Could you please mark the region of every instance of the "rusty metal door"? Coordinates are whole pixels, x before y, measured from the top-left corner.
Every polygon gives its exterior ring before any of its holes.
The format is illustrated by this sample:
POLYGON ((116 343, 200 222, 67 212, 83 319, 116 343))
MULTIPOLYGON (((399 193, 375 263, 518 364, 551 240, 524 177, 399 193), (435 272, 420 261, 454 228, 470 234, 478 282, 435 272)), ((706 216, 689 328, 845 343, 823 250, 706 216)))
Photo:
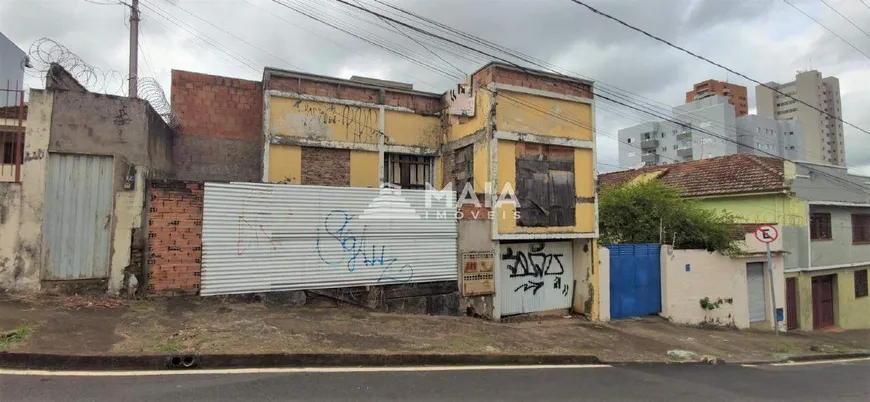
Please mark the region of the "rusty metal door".
POLYGON ((834 314, 833 287, 833 275, 827 275, 812 278, 813 329, 829 327, 835 325, 834 314))
POLYGON ((104 278, 108 277, 113 205, 113 158, 109 156, 94 156, 50 153, 47 162, 43 225, 42 280, 67 280, 104 278))

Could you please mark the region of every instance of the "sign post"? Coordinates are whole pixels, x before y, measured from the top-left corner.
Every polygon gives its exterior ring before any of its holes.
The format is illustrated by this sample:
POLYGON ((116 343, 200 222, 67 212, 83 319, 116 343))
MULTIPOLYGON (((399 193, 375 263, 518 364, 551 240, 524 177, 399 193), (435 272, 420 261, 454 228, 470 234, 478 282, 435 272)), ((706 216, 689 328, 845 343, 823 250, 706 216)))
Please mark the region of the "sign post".
POLYGON ((780 318, 776 304, 774 280, 772 265, 772 261, 770 248, 770 244, 778 238, 778 230, 772 225, 761 225, 756 229, 755 234, 756 239, 765 244, 766 248, 767 268, 770 285, 771 304, 773 315, 772 319, 774 326, 775 332, 778 336, 778 331, 780 318))

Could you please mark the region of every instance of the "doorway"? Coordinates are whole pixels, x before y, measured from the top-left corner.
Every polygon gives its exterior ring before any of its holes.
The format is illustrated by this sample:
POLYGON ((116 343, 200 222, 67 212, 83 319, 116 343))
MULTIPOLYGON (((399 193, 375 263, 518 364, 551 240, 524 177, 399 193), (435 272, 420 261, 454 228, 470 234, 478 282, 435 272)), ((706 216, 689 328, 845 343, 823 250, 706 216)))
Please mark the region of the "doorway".
POLYGON ((823 328, 835 325, 834 312, 834 300, 833 289, 834 275, 812 277, 812 295, 813 317, 813 329, 823 328))
POLYGON ((755 263, 747 263, 747 283, 749 307, 749 321, 754 323, 766 320, 764 281, 764 264, 757 262, 755 263))

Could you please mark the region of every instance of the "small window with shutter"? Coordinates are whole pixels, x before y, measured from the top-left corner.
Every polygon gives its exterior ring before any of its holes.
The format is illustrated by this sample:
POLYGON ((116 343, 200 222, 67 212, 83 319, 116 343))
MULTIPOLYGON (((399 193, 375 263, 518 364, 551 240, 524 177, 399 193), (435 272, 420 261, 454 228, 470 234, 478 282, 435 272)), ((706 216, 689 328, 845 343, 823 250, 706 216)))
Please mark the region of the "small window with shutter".
POLYGON ((810 217, 810 236, 811 240, 832 240, 831 227, 831 213, 812 213, 810 217))
POLYGON ((870 214, 854 214, 851 216, 852 220, 852 230, 853 244, 870 243, 870 214))

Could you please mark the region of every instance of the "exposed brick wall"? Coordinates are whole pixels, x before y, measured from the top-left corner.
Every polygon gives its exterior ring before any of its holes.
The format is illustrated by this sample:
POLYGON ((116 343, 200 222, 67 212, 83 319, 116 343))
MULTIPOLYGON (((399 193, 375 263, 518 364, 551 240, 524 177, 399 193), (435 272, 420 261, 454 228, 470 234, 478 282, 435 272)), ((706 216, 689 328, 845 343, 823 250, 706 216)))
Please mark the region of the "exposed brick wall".
POLYGON ((262 84, 258 82, 183 71, 172 70, 171 98, 172 108, 178 117, 180 125, 173 152, 176 177, 186 180, 257 181, 261 180, 263 139, 262 129, 263 109, 263 95, 262 84))
MULTIPOLYGON (((271 77, 266 85, 267 89, 288 92, 320 96, 371 103, 378 103, 378 96, 379 90, 355 86, 350 84, 346 85, 302 79, 277 77, 271 77)), ((405 107, 424 114, 433 114, 441 112, 443 108, 440 96, 436 97, 394 92, 387 89, 385 93, 384 105, 405 107)))
POLYGON ((302 147, 301 156, 301 167, 302 175, 301 184, 306 185, 341 186, 350 186, 350 151, 343 149, 336 149, 312 147, 302 147))
POLYGON ((199 182, 160 180, 148 182, 147 241, 148 258, 147 263, 147 288, 149 294, 195 294, 199 292, 202 251, 203 183, 199 182))
POLYGON ((172 70, 171 102, 173 111, 177 114, 180 124, 180 131, 186 135, 201 135, 220 138, 249 139, 259 139, 262 135, 262 114, 263 94, 260 82, 176 70, 172 70))
POLYGON ((561 79, 545 75, 536 75, 532 69, 527 72, 501 66, 497 64, 492 64, 475 73, 473 76, 474 81, 484 86, 492 82, 552 92, 560 94, 589 98, 593 98, 591 85, 566 79, 561 79))

